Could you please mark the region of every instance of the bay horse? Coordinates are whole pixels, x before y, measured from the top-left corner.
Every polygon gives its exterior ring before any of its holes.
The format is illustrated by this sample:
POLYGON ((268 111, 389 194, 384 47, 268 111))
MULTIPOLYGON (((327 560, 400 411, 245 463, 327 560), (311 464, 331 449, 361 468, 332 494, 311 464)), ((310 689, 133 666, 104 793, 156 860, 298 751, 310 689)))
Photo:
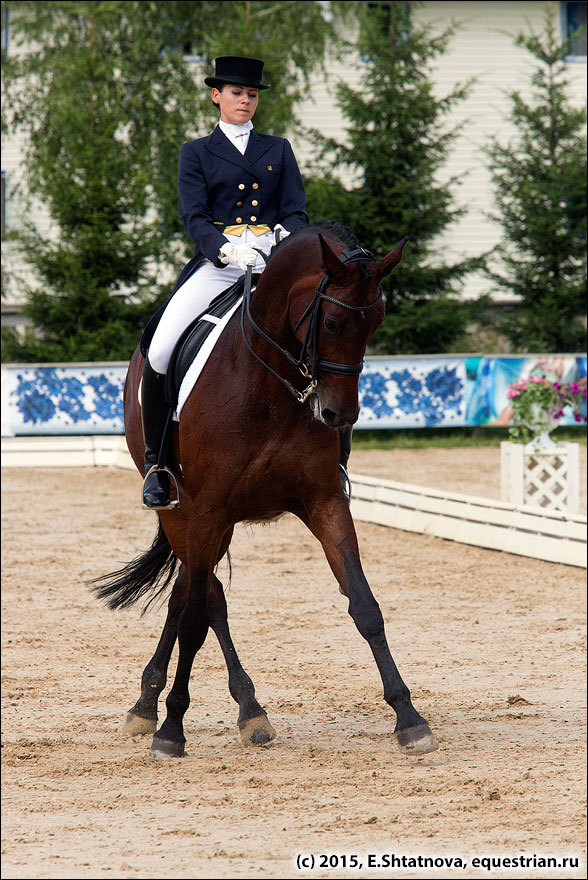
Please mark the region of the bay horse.
MULTIPOLYGON (((154 734, 150 754, 157 757, 183 756, 185 745, 183 719, 189 705, 189 678, 195 656, 211 627, 217 637, 228 668, 230 694, 239 706, 238 726, 244 745, 265 744, 277 735, 257 699, 252 681, 241 665, 230 634, 223 588, 214 569, 227 552, 236 523, 268 521, 288 511, 301 519, 320 542, 356 626, 371 648, 383 683, 385 701, 396 711, 395 736, 402 752, 422 755, 438 747, 427 721, 417 712, 390 652, 385 635, 383 617, 362 570, 353 520, 339 477, 339 427, 352 425, 359 415, 358 382, 368 341, 385 316, 381 281, 400 262, 406 239, 380 261, 358 246, 350 231, 327 220, 298 229, 275 247, 251 297, 247 288, 242 307, 230 320, 173 427, 170 467, 179 485, 179 507, 157 511, 159 522, 152 548, 119 571, 97 579, 96 593, 114 609, 148 598, 147 606, 174 580, 165 624, 157 649, 143 672, 140 698, 127 715, 125 729, 128 734, 154 734), (176 674, 166 702, 167 716, 157 730, 157 705, 176 638, 180 644, 176 674)), ((123 393, 126 442, 137 469, 143 475, 144 449, 138 391, 144 358, 138 348, 131 359, 123 393)))

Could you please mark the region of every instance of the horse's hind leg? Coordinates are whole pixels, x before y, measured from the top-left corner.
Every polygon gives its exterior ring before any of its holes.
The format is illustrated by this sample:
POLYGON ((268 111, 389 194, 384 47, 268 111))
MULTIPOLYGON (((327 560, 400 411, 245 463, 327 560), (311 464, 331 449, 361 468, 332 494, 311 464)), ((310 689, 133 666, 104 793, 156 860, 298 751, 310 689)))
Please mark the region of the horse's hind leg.
POLYGON ((210 624, 217 635, 228 666, 230 692, 240 707, 239 724, 244 741, 258 743, 269 742, 275 735, 263 709, 256 700, 253 685, 240 664, 228 630, 226 605, 221 585, 211 570, 228 549, 233 527, 228 527, 221 534, 218 522, 211 513, 210 517, 197 517, 192 524, 192 537, 188 536, 186 542, 189 552, 188 569, 189 593, 178 623, 179 652, 175 680, 166 700, 167 716, 161 727, 155 734, 150 753, 156 757, 183 756, 185 745, 183 719, 190 703, 189 684, 191 670, 195 656, 205 639, 210 624))
POLYGON ((225 658, 229 675, 229 691, 239 706, 238 725, 243 745, 263 745, 274 739, 276 734, 263 708, 256 699, 253 682, 242 667, 229 632, 226 603, 221 582, 212 574, 206 596, 203 590, 193 589, 179 622, 180 652, 175 681, 166 702, 168 712, 166 720, 154 737, 150 753, 155 756, 183 756, 184 750, 183 717, 190 703, 188 688, 191 667, 196 653, 204 642, 208 626, 214 630, 225 658))
POLYGON ((155 757, 180 757, 184 755, 185 737, 183 731, 183 718, 190 704, 189 687, 190 674, 195 655, 205 641, 209 626, 206 604, 206 579, 191 583, 186 603, 179 617, 177 629, 179 648, 178 662, 173 685, 166 700, 167 716, 160 729, 155 733, 149 753, 155 757))
POLYGON ((166 684, 169 663, 177 635, 179 617, 186 601, 188 584, 185 569, 182 564, 174 584, 168 605, 168 612, 162 633, 155 652, 143 672, 141 683, 141 694, 137 702, 128 712, 123 727, 123 732, 130 736, 153 734, 157 727, 158 713, 157 709, 159 696, 166 684))
POLYGON ((226 602, 223 591, 222 585, 216 576, 213 576, 208 597, 208 609, 210 626, 217 637, 226 662, 229 676, 229 692, 239 707, 238 726, 243 745, 262 745, 274 740, 276 733, 268 719, 265 711, 256 699, 253 682, 243 668, 236 651, 229 631, 226 602))

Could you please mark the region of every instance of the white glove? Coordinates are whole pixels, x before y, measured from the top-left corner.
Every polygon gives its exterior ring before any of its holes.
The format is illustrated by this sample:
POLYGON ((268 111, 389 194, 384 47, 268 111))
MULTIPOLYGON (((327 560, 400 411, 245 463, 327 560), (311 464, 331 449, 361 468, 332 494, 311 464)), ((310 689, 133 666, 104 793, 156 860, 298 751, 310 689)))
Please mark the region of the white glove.
POLYGON ((249 265, 254 266, 259 256, 257 252, 247 245, 243 244, 238 245, 227 241, 219 250, 219 258, 220 262, 226 265, 230 263, 245 271, 249 265))
POLYGON ((290 235, 290 232, 285 229, 281 224, 277 224, 274 228, 275 243, 277 243, 285 238, 290 235))

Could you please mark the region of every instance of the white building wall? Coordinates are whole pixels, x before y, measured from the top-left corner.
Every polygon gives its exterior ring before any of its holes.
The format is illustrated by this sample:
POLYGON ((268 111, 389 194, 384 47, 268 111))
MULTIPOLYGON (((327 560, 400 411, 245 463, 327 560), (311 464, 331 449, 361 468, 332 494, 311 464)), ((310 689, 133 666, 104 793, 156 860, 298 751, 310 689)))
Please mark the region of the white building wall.
MULTIPOLYGON (((512 106, 508 94, 516 89, 525 98, 531 98, 530 77, 538 65, 530 53, 514 45, 514 38, 520 31, 540 33, 544 31, 546 3, 542 0, 516 0, 476 2, 447 2, 427 2, 419 12, 420 19, 440 30, 452 19, 461 23, 447 54, 438 59, 433 76, 438 96, 447 94, 455 84, 473 76, 477 78, 469 98, 453 110, 451 121, 466 124, 452 150, 444 170, 446 178, 468 171, 464 183, 456 190, 456 201, 468 209, 467 214, 448 229, 438 243, 451 258, 463 254, 473 256, 488 250, 498 242, 501 233, 500 227, 488 218, 487 213, 494 210, 493 189, 482 148, 493 135, 505 144, 517 135, 508 118, 512 106)), ((586 58, 582 62, 570 61, 567 66, 570 82, 569 96, 573 104, 579 107, 586 105, 586 58)), ((489 281, 480 275, 469 279, 465 292, 469 297, 492 291, 489 281)), ((559 25, 559 2, 555 4, 559 25)), ((505 295, 499 294, 494 298, 503 299, 505 295)))
MULTIPOLYGON (((467 171, 464 183, 455 190, 456 203, 467 207, 467 214, 451 226, 438 241, 438 248, 451 260, 464 256, 476 256, 491 249, 500 239, 500 228, 486 216, 493 207, 490 178, 481 148, 493 134, 504 142, 516 134, 507 119, 510 109, 507 92, 517 88, 524 96, 530 96, 529 79, 535 64, 530 54, 514 45, 514 37, 521 31, 543 32, 546 0, 452 0, 433 0, 415 8, 415 18, 441 32, 453 20, 460 25, 445 54, 437 60, 431 72, 438 97, 448 94, 456 84, 472 77, 477 77, 469 98, 456 107, 448 120, 448 126, 464 122, 464 128, 452 150, 442 174, 444 180, 467 171)), ((331 59, 328 64, 328 77, 315 83, 308 98, 298 110, 304 128, 316 128, 328 137, 345 138, 345 121, 335 103, 335 84, 342 79, 354 88, 360 88, 362 63, 357 56, 351 55, 342 60, 331 59)), ((26 213, 24 201, 15 190, 23 175, 22 159, 27 145, 21 136, 2 138, 2 169, 7 172, 10 196, 8 219, 11 226, 16 226, 26 213)), ((568 63, 571 99, 578 107, 586 104, 586 58, 568 63)), ((2 255, 6 268, 31 283, 32 279, 11 242, 2 242, 2 255)), ((312 159, 312 147, 301 132, 292 132, 291 139, 303 171, 312 159)), ((505 296, 493 291, 488 280, 480 276, 469 276, 463 295, 470 297, 491 291, 498 300, 505 296)), ((35 221, 43 234, 52 235, 52 223, 43 205, 36 203, 33 210, 35 221)), ((19 302, 24 287, 19 283, 9 288, 6 299, 10 302, 19 302)), ((562 4, 555 3, 557 14, 562 4)))
MULTIPOLYGON (((47 238, 56 237, 55 225, 43 203, 30 197, 27 191, 26 180, 26 171, 24 163, 27 151, 27 137, 20 131, 2 134, 1 166, 6 182, 5 213, 5 233, 17 229, 24 223, 33 220, 38 230, 47 238)), ((23 331, 25 324, 18 306, 25 300, 27 288, 37 287, 39 283, 27 262, 23 259, 21 249, 14 241, 2 240, 1 251, 3 272, 2 307, 2 326, 12 326, 23 331)), ((2 43, 10 55, 18 51, 11 37, 9 19, 8 15, 3 21, 2 43), (4 28, 8 19, 8 31, 4 28)), ((3 94, 3 105, 7 102, 3 94)))
MULTIPOLYGON (((450 226, 438 240, 437 247, 449 260, 477 256, 492 249, 500 239, 500 226, 489 219, 488 214, 494 209, 492 185, 482 149, 492 135, 507 143, 516 133, 508 118, 511 109, 508 93, 516 89, 525 97, 531 97, 530 77, 537 64, 531 55, 514 44, 514 38, 519 32, 544 31, 546 0, 476 0, 467 3, 460 0, 434 0, 415 7, 414 17, 440 34, 453 22, 460 24, 445 53, 434 62, 431 72, 437 98, 448 95, 457 84, 476 78, 468 98, 458 104, 447 118, 448 129, 463 123, 463 130, 454 144, 439 179, 443 181, 466 174, 463 183, 454 189, 456 205, 467 207, 467 214, 450 226)), ((305 126, 318 129, 327 136, 345 138, 345 121, 335 104, 336 81, 344 80, 354 88, 360 88, 362 61, 353 56, 344 62, 333 60, 328 66, 328 82, 320 82, 313 88, 310 100, 303 110, 302 121, 305 126)), ((586 106, 586 58, 569 62, 570 98, 576 106, 586 106)), ((498 302, 508 299, 507 295, 493 288, 492 283, 480 273, 467 279, 463 293, 469 298, 489 291, 498 302)), ((313 159, 311 147, 300 138, 293 138, 302 167, 313 159)), ((555 3, 558 26, 561 3, 555 3)))

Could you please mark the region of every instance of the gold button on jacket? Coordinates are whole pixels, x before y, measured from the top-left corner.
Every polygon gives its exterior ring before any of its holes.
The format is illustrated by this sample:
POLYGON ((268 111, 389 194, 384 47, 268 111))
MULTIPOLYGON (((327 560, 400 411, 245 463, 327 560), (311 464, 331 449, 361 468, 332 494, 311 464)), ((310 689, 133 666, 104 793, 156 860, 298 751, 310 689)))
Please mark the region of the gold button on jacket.
POLYGON ((176 290, 206 258, 217 266, 219 248, 233 235, 238 235, 247 227, 255 235, 265 235, 279 222, 291 231, 307 223, 304 188, 298 167, 289 141, 270 135, 261 135, 252 128, 247 148, 247 156, 243 156, 217 127, 211 135, 186 142, 181 146, 178 173, 178 204, 180 217, 187 233, 195 245, 193 258, 181 273, 181 282, 176 282, 176 290))

